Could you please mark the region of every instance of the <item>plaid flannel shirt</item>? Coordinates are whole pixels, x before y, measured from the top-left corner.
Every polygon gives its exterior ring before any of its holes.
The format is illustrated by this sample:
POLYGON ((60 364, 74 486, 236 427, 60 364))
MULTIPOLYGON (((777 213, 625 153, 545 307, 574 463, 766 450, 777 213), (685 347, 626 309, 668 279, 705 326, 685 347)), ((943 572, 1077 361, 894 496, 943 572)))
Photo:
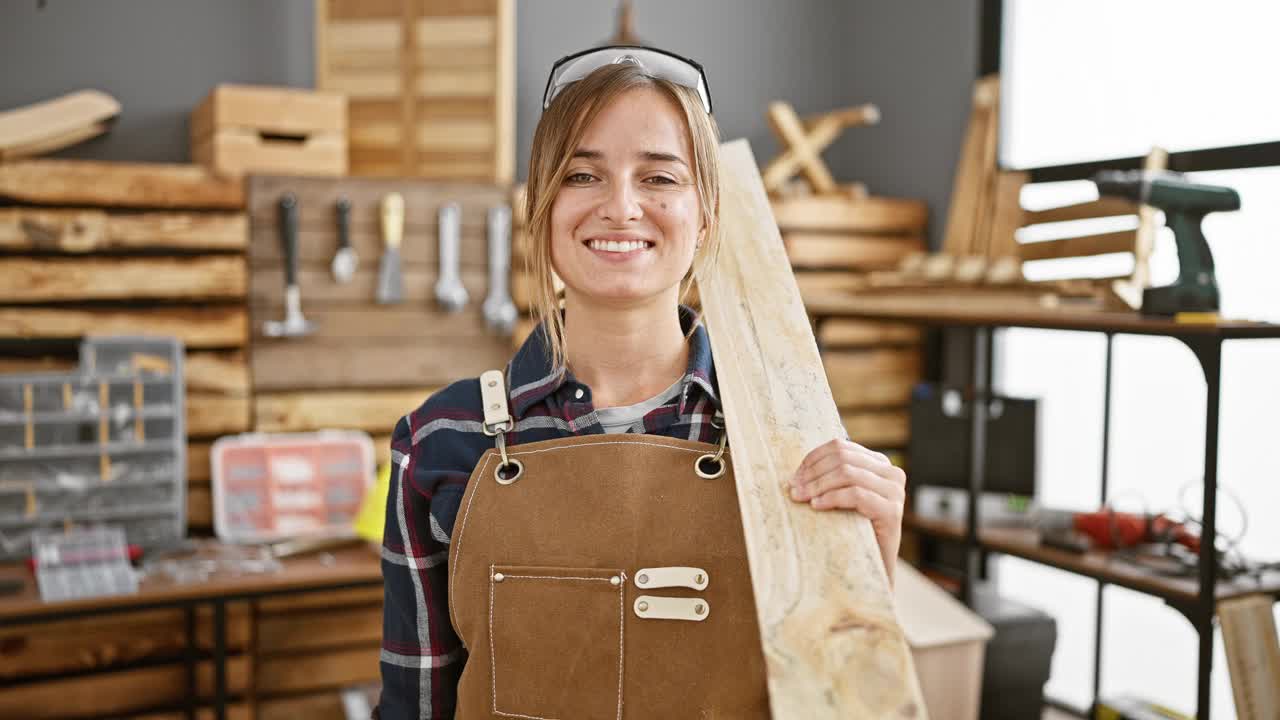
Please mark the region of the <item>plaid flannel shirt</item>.
MULTIPOLYGON (((381 657, 382 695, 375 717, 392 720, 453 718, 457 687, 467 655, 452 627, 447 602, 447 561, 450 536, 467 481, 481 456, 493 445, 493 438, 483 435, 480 387, 478 377, 452 383, 399 421, 392 436, 391 458, 393 466, 387 509, 381 562, 384 579, 384 619, 381 657)), ((547 340, 540 328, 526 341, 507 366, 506 373, 514 430, 505 436, 509 445, 603 432, 592 404, 591 390, 567 372, 553 372, 547 354, 547 340)), ((710 421, 720 408, 709 340, 695 313, 682 305, 680 315, 684 332, 697 325, 689 341, 689 360, 680 391, 672 401, 650 412, 629 431, 718 443, 719 432, 710 421)))

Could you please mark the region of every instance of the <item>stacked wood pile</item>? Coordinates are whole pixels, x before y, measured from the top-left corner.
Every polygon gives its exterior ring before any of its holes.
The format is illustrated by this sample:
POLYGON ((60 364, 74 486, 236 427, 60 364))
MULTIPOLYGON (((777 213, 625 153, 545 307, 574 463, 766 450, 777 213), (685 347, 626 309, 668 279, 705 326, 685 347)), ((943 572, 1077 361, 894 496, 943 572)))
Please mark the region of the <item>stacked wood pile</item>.
MULTIPOLYGON (((841 192, 823 195, 773 196, 772 207, 802 295, 817 292, 849 292, 860 288, 869 274, 897 266, 906 256, 923 251, 927 209, 922 201, 841 192)), ((905 450, 908 437, 908 406, 911 389, 921 379, 920 330, 910 325, 870 322, 810 313, 835 401, 842 412, 846 430, 854 441, 881 450, 905 450)))
POLYGON ((348 148, 351 174, 393 177, 412 176, 510 183, 514 173, 514 0, 434 0, 419 3, 358 0, 318 0, 316 18, 316 88, 340 92, 349 98, 348 148))
POLYGON ((248 236, 241 183, 218 178, 195 166, 51 160, 34 160, 0 165, 0 219, 0 371, 21 372, 75 367, 78 341, 86 334, 171 335, 186 346, 188 461, 188 523, 193 532, 207 532, 211 526, 208 451, 212 438, 250 428, 250 384, 246 351, 248 340, 246 247, 248 236))

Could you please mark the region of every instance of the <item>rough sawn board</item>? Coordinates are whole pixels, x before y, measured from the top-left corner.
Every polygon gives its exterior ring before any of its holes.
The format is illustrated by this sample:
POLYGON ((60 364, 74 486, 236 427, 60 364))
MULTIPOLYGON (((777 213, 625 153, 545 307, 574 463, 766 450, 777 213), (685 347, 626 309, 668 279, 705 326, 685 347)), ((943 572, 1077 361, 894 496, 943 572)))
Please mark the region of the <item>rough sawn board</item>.
POLYGON ((767 669, 771 708, 774 719, 924 718, 926 714, 908 645, 898 623, 874 534, 868 520, 851 512, 819 512, 790 500, 783 486, 811 448, 844 434, 811 328, 753 157, 746 141, 734 141, 721 147, 721 244, 718 257, 699 284, 722 396, 767 669))

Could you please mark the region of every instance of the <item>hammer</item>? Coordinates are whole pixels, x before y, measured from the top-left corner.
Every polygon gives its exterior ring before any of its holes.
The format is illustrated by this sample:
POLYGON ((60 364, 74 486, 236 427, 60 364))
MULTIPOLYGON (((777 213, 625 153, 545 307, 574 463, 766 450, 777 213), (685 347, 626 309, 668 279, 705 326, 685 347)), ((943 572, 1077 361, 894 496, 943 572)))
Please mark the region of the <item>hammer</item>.
POLYGON ((298 254, 298 241, 297 237, 298 221, 296 197, 291 193, 284 193, 279 200, 280 220, 280 231, 285 253, 286 301, 286 313, 284 321, 273 321, 269 320, 264 323, 264 334, 269 337, 298 337, 310 334, 315 330, 315 324, 305 319, 301 311, 300 296, 300 289, 297 278, 298 254))

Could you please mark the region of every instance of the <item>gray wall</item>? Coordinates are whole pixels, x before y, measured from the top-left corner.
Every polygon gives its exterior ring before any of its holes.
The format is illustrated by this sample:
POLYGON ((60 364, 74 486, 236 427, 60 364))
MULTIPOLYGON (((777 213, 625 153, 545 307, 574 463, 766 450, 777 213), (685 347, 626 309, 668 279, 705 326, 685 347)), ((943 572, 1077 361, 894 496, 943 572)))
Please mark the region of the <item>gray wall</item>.
MULTIPOLYGON (((938 240, 965 121, 976 60, 978 0, 656 0, 636 0, 636 32, 643 40, 698 59, 707 71, 723 136, 748 138, 762 163, 778 150, 763 115, 768 100, 787 99, 803 114, 868 101, 881 105, 884 118, 879 127, 850 130, 826 155, 837 179, 866 181, 874 193, 925 197, 933 216, 931 237, 938 240)), ((216 82, 233 82, 312 86, 313 0, 49 0, 42 10, 35 0, 5 0, 0 17, 0 109, 12 108, 87 86, 105 90, 120 100, 125 110, 111 134, 60 153, 66 157, 150 161, 188 160, 187 115, 216 82)), ((611 0, 519 0, 517 15, 517 174, 526 175, 528 150, 549 66, 559 56, 604 40, 613 33, 616 3, 611 0)))

